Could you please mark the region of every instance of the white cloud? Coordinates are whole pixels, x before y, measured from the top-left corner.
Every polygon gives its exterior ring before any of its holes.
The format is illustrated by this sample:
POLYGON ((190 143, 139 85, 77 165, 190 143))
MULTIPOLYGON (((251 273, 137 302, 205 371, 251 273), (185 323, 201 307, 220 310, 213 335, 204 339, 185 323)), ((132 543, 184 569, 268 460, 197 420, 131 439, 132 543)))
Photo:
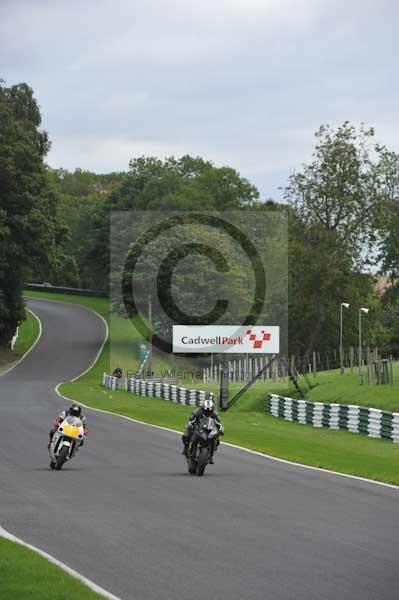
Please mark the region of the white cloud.
POLYGON ((162 158, 173 155, 180 156, 185 153, 183 148, 172 144, 164 144, 158 141, 145 140, 137 141, 122 137, 116 138, 109 138, 77 136, 71 139, 67 137, 59 139, 53 146, 47 162, 55 168, 66 167, 70 169, 81 168, 101 172, 107 172, 121 170, 127 171, 130 159, 142 156, 158 156, 162 158))
POLYGON ((333 0, 211 0, 150 0, 144 3, 133 3, 128 0, 97 0, 64 2, 51 0, 3 0, 0 6, 0 56, 3 76, 9 84, 25 80, 32 86, 42 108, 43 123, 53 141, 49 164, 71 168, 78 166, 95 170, 126 170, 130 157, 144 154, 175 155, 190 153, 214 160, 218 164, 229 164, 259 184, 263 195, 275 194, 278 185, 283 185, 289 173, 311 157, 313 133, 321 123, 339 124, 347 119, 376 126, 378 139, 397 150, 399 91, 396 75, 396 59, 399 44, 396 29, 399 6, 391 0, 348 0, 344 3, 333 0))

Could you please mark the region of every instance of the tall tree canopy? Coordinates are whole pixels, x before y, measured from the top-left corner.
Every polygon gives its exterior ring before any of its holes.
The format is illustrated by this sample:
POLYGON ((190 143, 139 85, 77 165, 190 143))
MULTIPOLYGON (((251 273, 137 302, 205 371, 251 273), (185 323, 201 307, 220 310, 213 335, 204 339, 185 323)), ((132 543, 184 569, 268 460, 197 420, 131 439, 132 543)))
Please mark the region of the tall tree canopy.
POLYGON ((234 210, 250 206, 257 201, 259 195, 257 189, 233 169, 227 167, 217 168, 210 162, 198 157, 183 156, 180 160, 171 156, 163 161, 154 157, 133 159, 130 163, 130 170, 118 188, 106 197, 104 202, 88 227, 88 237, 87 260, 99 286, 107 288, 109 271, 109 215, 111 211, 159 211, 234 210))
POLYGON ((4 82, 0 82, 0 345, 8 344, 14 333, 17 325, 24 315, 21 293, 24 281, 32 272, 45 277, 51 265, 54 253, 56 225, 55 218, 55 196, 49 187, 46 169, 43 160, 49 148, 49 140, 46 132, 40 130, 41 118, 38 105, 29 86, 24 84, 5 87, 4 82))
MULTIPOLYGON (((380 165, 383 149, 373 142, 374 130, 362 127, 358 130, 347 122, 335 130, 328 126, 321 126, 316 135, 316 144, 312 161, 290 177, 284 196, 292 208, 290 234, 290 302, 289 313, 291 350, 300 352, 338 347, 339 315, 339 304, 344 301, 354 306, 369 305, 372 299, 373 277, 364 273, 367 251, 375 237, 375 222, 383 202, 384 190, 380 165), (370 156, 374 147, 374 159, 370 156)), ((356 310, 347 315, 347 320, 351 319, 350 326, 346 326, 347 342, 354 343, 356 332, 356 310)))
POLYGON ((377 163, 371 159, 371 149, 378 155, 381 151, 380 147, 373 142, 374 132, 372 128, 367 129, 362 126, 359 131, 347 121, 335 130, 328 126, 322 125, 316 133, 316 144, 312 162, 290 177, 288 185, 285 189, 285 198, 294 208, 301 221, 307 225, 318 224, 328 231, 334 231, 339 238, 341 249, 352 254, 353 259, 363 260, 365 244, 369 239, 372 232, 373 220, 380 207, 382 196, 381 185, 377 163))

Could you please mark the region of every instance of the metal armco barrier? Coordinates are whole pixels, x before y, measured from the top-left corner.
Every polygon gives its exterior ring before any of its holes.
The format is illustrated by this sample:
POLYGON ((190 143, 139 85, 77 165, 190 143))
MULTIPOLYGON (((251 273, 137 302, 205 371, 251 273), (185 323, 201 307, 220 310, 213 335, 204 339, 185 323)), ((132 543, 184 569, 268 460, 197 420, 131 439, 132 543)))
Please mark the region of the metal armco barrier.
POLYGON ((139 395, 159 398, 184 405, 200 406, 204 400, 209 399, 214 400, 214 393, 198 390, 192 390, 167 383, 148 380, 144 380, 128 377, 125 380, 126 390, 132 393, 139 395))
POLYGON ((117 390, 120 389, 120 383, 122 380, 122 378, 115 377, 104 372, 103 377, 103 386, 113 390, 117 390))
POLYGON ((24 288, 25 290, 38 291, 50 293, 56 293, 70 295, 75 295, 95 297, 108 297, 108 295, 105 291, 101 290, 94 290, 68 287, 47 285, 45 284, 25 284, 24 288))
POLYGON ((399 413, 393 413, 373 408, 362 406, 339 404, 314 403, 303 400, 297 400, 270 393, 267 397, 267 409, 273 416, 282 418, 289 421, 312 425, 319 428, 324 427, 332 429, 343 429, 355 433, 361 433, 373 438, 387 439, 399 443, 399 413))

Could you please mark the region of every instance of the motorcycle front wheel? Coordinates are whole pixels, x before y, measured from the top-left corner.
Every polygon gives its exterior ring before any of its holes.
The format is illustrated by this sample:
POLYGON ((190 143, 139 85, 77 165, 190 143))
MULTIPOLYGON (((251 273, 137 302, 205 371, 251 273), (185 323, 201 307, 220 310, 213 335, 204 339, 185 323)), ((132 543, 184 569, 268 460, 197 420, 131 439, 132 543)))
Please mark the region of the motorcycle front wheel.
POLYGON ((201 447, 200 450, 199 456, 197 464, 197 474, 198 476, 202 476, 203 474, 208 461, 209 453, 209 452, 208 448, 201 447))
POLYGON ((62 466, 66 462, 69 450, 68 446, 63 446, 56 460, 55 470, 61 470, 62 466))
POLYGON ((188 472, 192 475, 194 475, 196 472, 196 463, 192 458, 188 458, 188 472))

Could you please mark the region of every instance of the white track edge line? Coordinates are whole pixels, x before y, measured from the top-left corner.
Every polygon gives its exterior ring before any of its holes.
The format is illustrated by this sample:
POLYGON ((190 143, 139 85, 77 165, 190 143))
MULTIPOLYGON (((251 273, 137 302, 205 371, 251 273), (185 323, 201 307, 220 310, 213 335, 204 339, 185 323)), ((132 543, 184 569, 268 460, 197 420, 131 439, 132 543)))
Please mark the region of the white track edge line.
MULTIPOLYGON (((83 376, 91 370, 98 360, 109 337, 109 328, 108 324, 104 318, 98 312, 83 305, 77 302, 70 302, 58 300, 54 300, 47 298, 37 298, 39 297, 25 295, 25 297, 35 300, 51 302, 56 303, 61 303, 69 306, 74 305, 84 309, 90 312, 95 314, 103 323, 105 327, 105 336, 100 348, 96 356, 92 362, 87 368, 86 370, 76 376, 72 379, 67 382, 63 382, 58 384, 59 385, 66 383, 74 382, 78 379, 83 376)), ((35 315, 38 320, 40 324, 40 319, 35 315)), ((34 313, 30 309, 30 312, 34 313)))
MULTIPOLYGON (((25 542, 19 538, 10 533, 0 526, 0 536, 4 537, 36 552, 54 564, 61 568, 70 575, 83 583, 93 591, 102 595, 110 600, 122 600, 69 567, 54 557, 42 550, 25 542)), ((109 335, 109 330, 108 325, 104 318, 96 311, 90 309, 78 303, 73 303, 63 302, 68 305, 75 304, 95 314, 104 322, 106 334, 101 346, 93 362, 82 374, 77 376, 73 381, 88 372, 97 361, 104 347, 109 335)), ((43 328, 40 318, 31 309, 27 309, 37 320, 39 324, 39 334, 33 345, 29 349, 12 367, 0 375, 1 376, 15 368, 33 349, 38 342, 42 334, 43 328)), ((43 299, 38 300, 46 300, 50 302, 57 302, 57 300, 43 299)), ((38 298, 29 296, 34 300, 38 298)))
MULTIPOLYGON (((224 445, 274 461, 300 468, 311 470, 341 477, 343 477, 392 489, 399 490, 399 486, 349 474, 295 462, 280 458, 227 442, 222 442, 224 445)), ((124 415, 91 407, 80 402, 80 405, 88 409, 128 420, 138 424, 175 433, 181 435, 182 432, 169 428, 144 422, 124 415)), ((76 303, 76 304, 97 315, 104 323, 106 327, 106 336, 96 358, 89 368, 85 370, 82 374, 77 376, 69 382, 74 382, 89 371, 96 363, 104 347, 109 335, 109 328, 107 323, 103 317, 96 311, 76 303)), ((62 394, 58 388, 66 382, 59 382, 54 389, 58 396, 70 402, 76 401, 62 394)), ((57 302, 57 300, 42 299, 52 302, 57 302)), ((62 302, 65 304, 73 304, 75 303, 62 302)), ((40 298, 30 298, 41 300, 40 298)))
MULTIPOLYGON (((70 382, 74 382, 78 379, 86 374, 92 369, 99 359, 106 343, 109 337, 109 328, 108 324, 104 318, 98 312, 93 310, 92 312, 99 318, 100 318, 105 326, 105 331, 106 331, 104 339, 98 352, 96 356, 92 362, 87 369, 72 379, 71 378, 70 382)), ((91 309, 86 309, 89 310, 91 309)))
POLYGON ((37 553, 50 562, 63 570, 69 575, 78 580, 93 591, 111 600, 121 600, 121 599, 99 586, 95 583, 68 566, 51 555, 37 547, 23 541, 23 540, 12 534, 0 526, 0 536, 11 541, 15 542, 37 553))
POLYGON ((32 345, 23 355, 20 359, 9 368, 5 371, 0 374, 0 378, 1 377, 12 371, 15 368, 23 361, 34 348, 36 346, 40 339, 43 331, 42 324, 40 319, 33 311, 28 308, 26 308, 38 322, 39 324, 39 333, 37 337, 32 345))
MULTIPOLYGON (((399 490, 399 486, 345 473, 295 462, 273 456, 241 446, 227 442, 222 442, 222 444, 254 455, 274 461, 293 466, 337 476, 348 478, 392 489, 399 490)), ((128 416, 105 410, 92 407, 79 402, 80 405, 90 410, 125 419, 141 425, 163 430, 181 435, 183 433, 177 430, 141 421, 128 416)), ((54 388, 57 395, 70 402, 74 402, 75 400, 63 395, 59 390, 60 383, 54 388)))

